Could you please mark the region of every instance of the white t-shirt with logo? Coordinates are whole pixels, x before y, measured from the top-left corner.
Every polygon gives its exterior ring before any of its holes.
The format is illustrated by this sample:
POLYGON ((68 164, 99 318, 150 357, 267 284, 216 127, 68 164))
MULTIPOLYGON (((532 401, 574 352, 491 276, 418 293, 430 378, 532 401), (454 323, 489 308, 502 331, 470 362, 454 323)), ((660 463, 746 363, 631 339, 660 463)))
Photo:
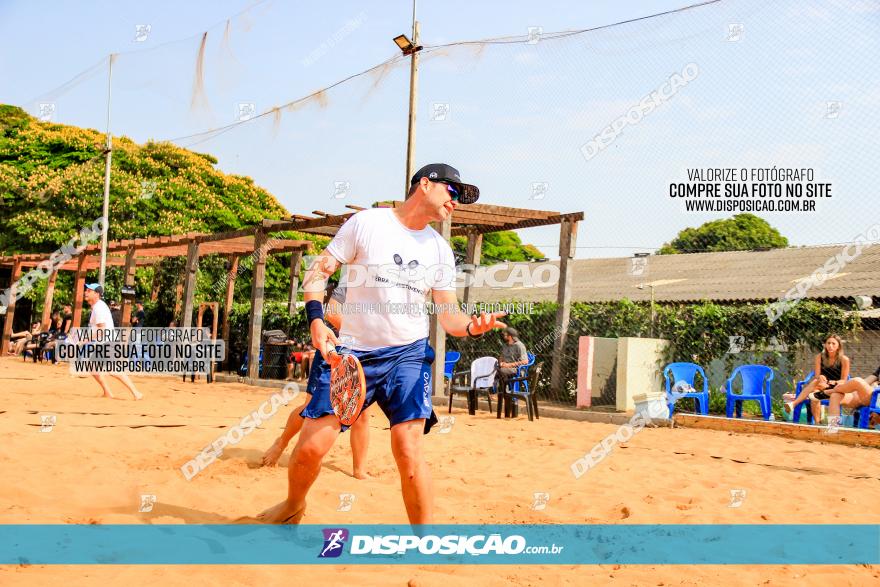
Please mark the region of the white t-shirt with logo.
POLYGON ((340 337, 354 350, 366 350, 405 345, 428 336, 429 323, 425 305, 431 290, 455 291, 455 265, 454 256, 448 242, 430 226, 420 230, 412 230, 404 226, 389 207, 361 211, 353 215, 339 230, 325 250, 345 266, 340 284, 347 288, 340 337))
POLYGON ((98 300, 91 308, 91 312, 89 320, 89 324, 90 328, 96 328, 98 324, 104 324, 103 328, 114 328, 113 318, 110 310, 107 304, 102 300, 98 300))

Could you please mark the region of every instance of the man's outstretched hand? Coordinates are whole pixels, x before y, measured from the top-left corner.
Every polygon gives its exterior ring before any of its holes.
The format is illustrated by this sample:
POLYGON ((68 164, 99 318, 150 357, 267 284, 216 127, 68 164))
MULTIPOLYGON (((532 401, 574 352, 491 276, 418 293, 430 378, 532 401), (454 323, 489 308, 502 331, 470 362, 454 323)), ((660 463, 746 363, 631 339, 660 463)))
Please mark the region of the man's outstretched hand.
POLYGON ((498 318, 505 316, 507 312, 496 312, 488 314, 482 311, 479 316, 475 315, 471 316, 471 321, 468 329, 472 335, 479 335, 494 329, 506 328, 506 324, 498 320, 498 318))

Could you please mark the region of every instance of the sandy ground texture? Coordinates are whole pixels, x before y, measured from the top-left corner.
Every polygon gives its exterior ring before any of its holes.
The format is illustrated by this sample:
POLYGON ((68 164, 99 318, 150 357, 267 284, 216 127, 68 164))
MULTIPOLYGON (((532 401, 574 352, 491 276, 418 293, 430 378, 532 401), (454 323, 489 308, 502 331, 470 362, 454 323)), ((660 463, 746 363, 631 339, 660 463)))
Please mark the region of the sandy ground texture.
MULTIPOLYGON (((578 480, 569 466, 617 427, 545 418, 529 423, 524 415, 515 420, 497 420, 484 411, 473 417, 454 409, 455 423, 447 434, 430 434, 426 439, 426 452, 435 480, 436 523, 880 523, 880 475, 877 450, 756 435, 736 435, 718 431, 658 428, 644 429, 578 480), (531 509, 534 492, 550 493, 545 510, 531 509), (732 489, 747 491, 741 507, 729 507, 732 489)), ((227 523, 242 515, 253 515, 284 498, 289 449, 276 468, 261 468, 261 455, 282 429, 290 408, 285 408, 189 482, 178 468, 275 392, 271 389, 150 377, 133 378, 147 398, 133 402, 118 382, 110 383, 119 400, 103 399, 93 379, 70 375, 66 367, 2 358, 0 362, 0 523, 126 523, 227 523), (139 513, 140 494, 156 495, 153 512, 139 513), (57 422, 51 432, 41 432, 40 414, 54 414, 57 422)), ((869 566, 510 566, 105 566, 19 566, 0 566, 0 585, 164 584, 287 585, 298 575, 333 585, 696 585, 880 585, 880 568, 869 566)), ((370 480, 353 479, 348 435, 335 444, 310 495, 305 523, 339 526, 362 523, 407 523, 390 446, 388 422, 378 410, 371 421, 370 480), (337 511, 340 493, 352 493, 357 497, 350 512, 337 511)))

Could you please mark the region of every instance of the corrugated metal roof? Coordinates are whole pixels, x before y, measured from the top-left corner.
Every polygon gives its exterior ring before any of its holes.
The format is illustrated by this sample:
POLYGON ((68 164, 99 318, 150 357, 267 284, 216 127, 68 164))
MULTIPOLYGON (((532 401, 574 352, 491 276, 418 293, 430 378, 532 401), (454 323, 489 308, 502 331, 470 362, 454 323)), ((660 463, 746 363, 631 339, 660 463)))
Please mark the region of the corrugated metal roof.
MULTIPOLYGON (((572 301, 595 302, 625 299, 650 300, 652 284, 656 302, 714 300, 721 301, 774 300, 783 296, 801 280, 811 281, 815 271, 820 279, 828 271, 823 283, 809 287, 805 297, 813 299, 847 297, 857 295, 880 296, 880 246, 867 246, 854 259, 855 245, 846 250, 844 245, 791 248, 763 251, 743 251, 649 256, 641 273, 633 257, 572 260, 572 301)), ((472 299, 478 301, 495 301, 509 299, 528 301, 556 301, 556 284, 543 287, 518 284, 491 288, 488 284, 473 288, 472 299)), ((512 263, 505 268, 480 267, 475 273, 475 277, 494 275, 501 283, 511 271, 523 272, 518 266, 525 266, 533 270, 548 263, 512 263)), ((550 263, 558 268, 558 260, 550 263)))

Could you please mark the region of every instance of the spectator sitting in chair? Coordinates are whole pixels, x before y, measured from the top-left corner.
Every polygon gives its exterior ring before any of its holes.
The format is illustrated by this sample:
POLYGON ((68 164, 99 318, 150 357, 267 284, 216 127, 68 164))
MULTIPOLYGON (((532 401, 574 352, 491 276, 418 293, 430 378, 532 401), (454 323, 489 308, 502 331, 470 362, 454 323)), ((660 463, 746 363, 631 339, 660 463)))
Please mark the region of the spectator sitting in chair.
MULTIPOLYGON (((64 324, 64 320, 62 319, 61 312, 57 311, 52 314, 52 316, 48 332, 48 336, 42 347, 43 353, 47 353, 55 349, 60 336, 64 336, 61 329, 64 324)), ((53 353, 53 363, 57 362, 53 353)))
POLYGON ((507 327, 502 330, 502 335, 504 339, 504 344, 501 350, 498 367, 498 372, 496 378, 496 390, 505 389, 510 379, 516 377, 518 367, 528 364, 528 355, 525 345, 519 340, 519 336, 517 330, 511 327, 507 327))
POLYGON ((24 352, 33 339, 39 335, 41 331, 41 322, 34 322, 30 331, 22 331, 17 333, 13 333, 10 340, 14 340, 17 339, 15 343, 10 343, 9 347, 8 354, 17 356, 24 352))
MULTIPOLYGON (((836 433, 841 423, 841 407, 856 409, 869 405, 873 389, 880 379, 880 365, 874 373, 866 378, 857 377, 838 384, 832 389, 824 390, 830 394, 828 416, 828 433, 836 433)), ((873 419, 868 425, 874 426, 873 419)), ((812 402, 818 403, 817 399, 812 402)))

